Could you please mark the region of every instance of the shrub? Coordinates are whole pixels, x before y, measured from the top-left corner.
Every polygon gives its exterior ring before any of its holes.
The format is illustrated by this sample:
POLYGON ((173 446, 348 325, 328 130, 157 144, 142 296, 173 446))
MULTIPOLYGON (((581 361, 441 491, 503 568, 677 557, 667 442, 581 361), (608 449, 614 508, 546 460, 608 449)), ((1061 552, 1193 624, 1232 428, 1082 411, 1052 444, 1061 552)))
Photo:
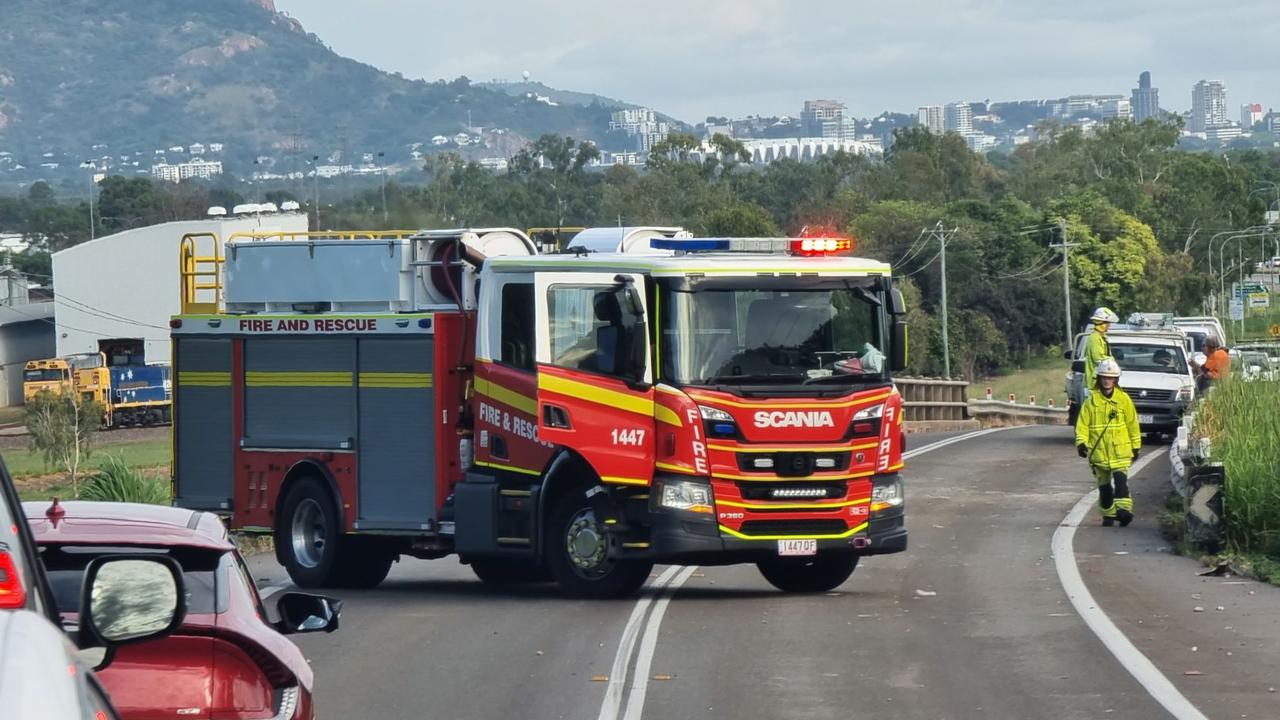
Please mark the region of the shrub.
POLYGON ((171 504, 170 486, 162 478, 147 476, 136 470, 127 466, 121 458, 112 455, 102 463, 100 471, 89 477, 85 483, 79 497, 86 500, 117 502, 129 502, 164 505, 171 504))
POLYGON ((1223 463, 1226 475, 1224 494, 1228 539, 1231 549, 1240 553, 1263 553, 1280 558, 1280 476, 1275 469, 1280 468, 1280 381, 1245 381, 1234 379, 1222 383, 1208 394, 1197 416, 1197 428, 1210 438, 1212 456, 1223 463))

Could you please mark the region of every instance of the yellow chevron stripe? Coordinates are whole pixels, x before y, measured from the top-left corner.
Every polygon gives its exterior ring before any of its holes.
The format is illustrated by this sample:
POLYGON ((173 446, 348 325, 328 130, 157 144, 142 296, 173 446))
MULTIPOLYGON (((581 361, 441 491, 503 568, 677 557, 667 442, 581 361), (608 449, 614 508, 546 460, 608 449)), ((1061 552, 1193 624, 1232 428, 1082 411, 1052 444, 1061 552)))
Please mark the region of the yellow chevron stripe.
POLYGON ((678 427, 683 427, 683 424, 679 416, 673 411, 665 406, 655 403, 654 406, 654 416, 657 421, 678 427))
POLYGON ((538 373, 538 389, 579 398, 616 409, 650 417, 654 416, 654 403, 651 399, 638 397, 621 392, 602 388, 586 383, 544 373, 538 373))
POLYGON ((840 539, 847 538, 867 528, 869 523, 864 523, 858 526, 840 534, 817 535, 782 535, 752 536, 746 535, 734 530, 723 525, 719 526, 721 531, 739 539, 750 540, 773 540, 796 539, 840 539))
POLYGON ((537 411, 537 403, 535 399, 485 379, 475 378, 475 389, 477 393, 485 396, 514 408, 519 411, 536 417, 537 411))

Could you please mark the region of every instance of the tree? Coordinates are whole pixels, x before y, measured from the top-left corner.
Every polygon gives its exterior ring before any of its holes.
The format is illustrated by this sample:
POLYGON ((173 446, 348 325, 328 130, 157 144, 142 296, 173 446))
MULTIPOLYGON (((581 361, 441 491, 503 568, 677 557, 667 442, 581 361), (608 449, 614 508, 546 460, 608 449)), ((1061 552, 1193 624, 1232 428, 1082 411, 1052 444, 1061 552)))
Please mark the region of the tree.
POLYGON ((765 209, 753 204, 740 202, 712 211, 705 224, 706 234, 713 236, 738 237, 776 237, 781 233, 765 209))
POLYGON ((1100 305, 1141 310, 1140 289, 1145 277, 1148 259, 1161 257, 1162 253, 1151 229, 1135 217, 1118 209, 1096 194, 1084 193, 1054 204, 1054 209, 1067 219, 1068 240, 1078 245, 1070 254, 1072 278, 1076 288, 1085 293, 1090 307, 1100 305))
POLYGON ((71 483, 73 496, 78 496, 80 470, 91 454, 94 440, 103 418, 103 408, 98 402, 83 399, 75 392, 57 393, 43 391, 26 403, 25 417, 33 449, 40 451, 46 463, 64 469, 71 483))

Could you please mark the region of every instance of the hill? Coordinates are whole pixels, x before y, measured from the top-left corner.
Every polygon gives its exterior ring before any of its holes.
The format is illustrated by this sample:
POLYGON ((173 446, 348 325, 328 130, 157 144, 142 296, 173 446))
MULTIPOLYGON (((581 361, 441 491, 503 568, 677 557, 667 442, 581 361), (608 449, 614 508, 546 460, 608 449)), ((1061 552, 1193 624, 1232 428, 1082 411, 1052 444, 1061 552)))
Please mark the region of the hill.
MULTIPOLYGON (((45 161, 77 162, 100 153, 152 157, 156 150, 193 143, 222 143, 228 156, 251 164, 258 154, 330 155, 345 148, 353 153, 386 151, 388 157, 402 158, 413 143, 428 143, 436 135, 452 136, 472 126, 503 130, 503 143, 550 132, 592 139, 606 136, 611 106, 600 102, 551 104, 471 84, 465 77, 450 81, 411 80, 338 55, 294 19, 275 11, 272 0, 60 0, 54 13, 48 0, 6 0, 0 35, 0 147, 28 166, 45 161)), ((429 28, 425 28, 421 52, 430 52, 429 28)))

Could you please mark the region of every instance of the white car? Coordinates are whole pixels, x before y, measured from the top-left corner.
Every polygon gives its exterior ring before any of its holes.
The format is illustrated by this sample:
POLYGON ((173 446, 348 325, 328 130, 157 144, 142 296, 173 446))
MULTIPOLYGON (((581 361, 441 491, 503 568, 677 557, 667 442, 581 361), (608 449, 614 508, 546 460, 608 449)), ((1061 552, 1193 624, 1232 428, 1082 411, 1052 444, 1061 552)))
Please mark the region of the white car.
MULTIPOLYGON (((1120 385, 1134 402, 1142 433, 1173 433, 1181 423, 1182 414, 1195 397, 1195 383, 1190 368, 1186 336, 1179 330, 1114 329, 1106 335, 1112 355, 1122 369, 1120 385)), ((1068 377, 1069 422, 1074 425, 1083 397, 1083 356, 1087 335, 1080 335, 1078 339, 1071 373, 1068 377)))

